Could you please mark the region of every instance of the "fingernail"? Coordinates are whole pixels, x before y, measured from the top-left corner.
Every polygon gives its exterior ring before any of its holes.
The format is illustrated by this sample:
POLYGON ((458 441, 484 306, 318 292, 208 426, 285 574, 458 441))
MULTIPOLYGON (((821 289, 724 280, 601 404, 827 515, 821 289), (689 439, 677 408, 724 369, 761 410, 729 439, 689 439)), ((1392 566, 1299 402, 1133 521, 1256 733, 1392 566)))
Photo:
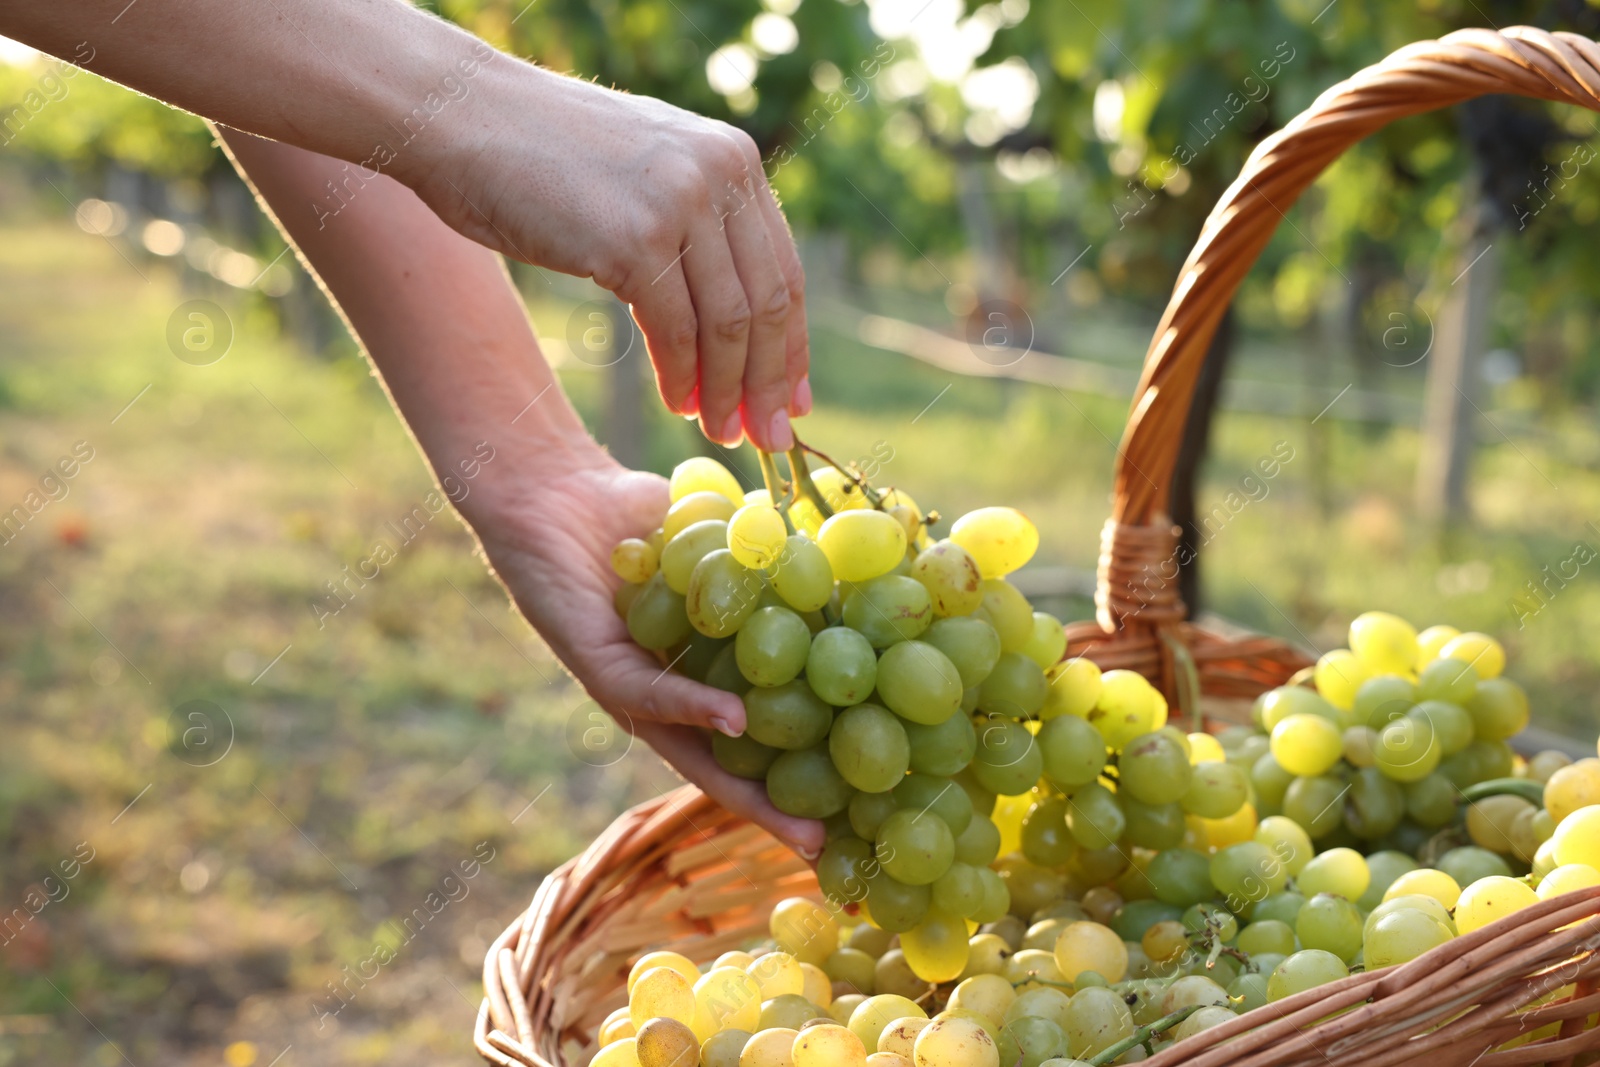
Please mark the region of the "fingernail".
POLYGON ((814 861, 820 856, 820 850, 809 850, 801 848, 796 848, 795 851, 804 859, 808 861, 814 861))
POLYGON ((719 732, 730 737, 736 737, 740 736, 739 731, 734 730, 728 721, 719 717, 712 717, 710 721, 711 726, 719 732))
POLYGON ((742 437, 742 426, 740 414, 736 410, 728 418, 724 424, 718 440, 725 444, 737 444, 742 437))
POLYGON ((801 379, 794 391, 793 403, 796 415, 808 415, 812 409, 813 397, 808 376, 801 379))
POLYGON ((774 451, 787 451, 793 447, 794 440, 788 413, 781 409, 773 414, 768 428, 769 444, 774 451))

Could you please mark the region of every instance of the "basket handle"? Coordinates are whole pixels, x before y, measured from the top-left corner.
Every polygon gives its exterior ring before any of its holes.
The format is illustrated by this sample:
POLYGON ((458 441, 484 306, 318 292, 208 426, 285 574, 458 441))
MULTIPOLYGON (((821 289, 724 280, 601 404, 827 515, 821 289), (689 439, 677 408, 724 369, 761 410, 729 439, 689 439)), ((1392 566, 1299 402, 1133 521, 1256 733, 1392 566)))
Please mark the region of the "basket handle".
POLYGON ((1109 634, 1134 615, 1151 624, 1169 623, 1186 614, 1171 581, 1155 605, 1144 594, 1130 599, 1123 585, 1176 548, 1176 532, 1167 515, 1170 486, 1185 423, 1206 350, 1233 295, 1293 203, 1349 146, 1396 119, 1449 106, 1481 95, 1503 93, 1568 102, 1600 111, 1600 45, 1582 36, 1514 26, 1500 31, 1470 29, 1406 47, 1322 93, 1306 111, 1258 145, 1206 221, 1200 236, 1183 267, 1148 351, 1114 470, 1112 513, 1104 535, 1097 596, 1100 626, 1109 634))

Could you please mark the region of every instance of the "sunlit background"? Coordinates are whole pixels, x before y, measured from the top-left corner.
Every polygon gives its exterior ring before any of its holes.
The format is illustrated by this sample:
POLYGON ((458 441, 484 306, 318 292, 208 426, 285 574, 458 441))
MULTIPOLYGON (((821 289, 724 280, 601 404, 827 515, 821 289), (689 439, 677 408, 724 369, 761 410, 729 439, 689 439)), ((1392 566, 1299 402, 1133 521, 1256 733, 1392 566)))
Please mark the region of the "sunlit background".
MULTIPOLYGON (((564 742, 585 700, 488 579, 457 521, 441 514, 336 615, 318 620, 309 603, 430 491, 430 479, 350 338, 195 119, 4 41, 0 48, 0 515, 23 513, 0 537, 0 1063, 304 1065, 466 1063, 486 944, 525 906, 543 872, 574 853, 624 807, 672 786, 672 775, 641 750, 601 768, 564 742), (228 337, 212 360, 177 359, 168 332, 187 301, 214 303, 228 337), (358 996, 329 992, 357 972, 358 996)), ((457 0, 437 10, 514 53, 729 120, 756 137, 808 261, 816 409, 799 433, 838 458, 873 457, 879 476, 950 516, 977 504, 1014 503, 1038 520, 1044 544, 1020 583, 1063 617, 1086 618, 1116 442, 1151 330, 1200 223, 1253 146, 1338 80, 1406 43, 1468 25, 1529 23, 1595 34, 1600 12, 1584 3, 958 0, 457 0)), ((1401 123, 1349 153, 1292 212, 1241 293, 1210 369, 1221 381, 1191 503, 1203 562, 1199 609, 1324 650, 1337 645, 1351 616, 1373 607, 1502 639, 1543 729, 1593 739, 1600 649, 1585 625, 1600 607, 1589 546, 1600 544, 1600 357, 1593 298, 1600 271, 1592 115, 1494 99, 1401 123), (1260 457, 1290 455, 1272 480, 1251 476, 1260 457)), ((583 283, 519 266, 515 273, 550 358, 595 434, 627 462, 662 472, 706 446, 655 402, 639 350, 604 368, 567 350, 568 318, 597 293, 583 283)))

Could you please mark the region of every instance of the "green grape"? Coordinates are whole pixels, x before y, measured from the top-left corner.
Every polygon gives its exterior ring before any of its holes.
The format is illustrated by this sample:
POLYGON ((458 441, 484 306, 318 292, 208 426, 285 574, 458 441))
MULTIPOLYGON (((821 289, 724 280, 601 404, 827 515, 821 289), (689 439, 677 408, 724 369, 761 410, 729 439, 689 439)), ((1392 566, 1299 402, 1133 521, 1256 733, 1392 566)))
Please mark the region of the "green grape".
POLYGON ((1101 690, 1095 706, 1087 714, 1087 720, 1099 730, 1109 746, 1115 750, 1123 749, 1137 738, 1160 728, 1165 723, 1164 702, 1159 693, 1138 673, 1126 670, 1111 670, 1101 676, 1101 690))
POLYGON ((1141 848, 1158 850, 1176 847, 1183 842, 1186 828, 1184 810, 1180 804, 1148 805, 1125 794, 1118 794, 1117 801, 1123 812, 1126 822, 1124 838, 1128 843, 1141 848))
POLYGON ((928 628, 933 618, 931 603, 926 589, 912 578, 894 574, 888 574, 860 584, 845 586, 846 594, 843 607, 843 620, 846 625, 864 635, 874 648, 882 649, 899 642, 917 638, 928 628))
MULTIPOLYGON (((1157 899, 1167 903, 1185 907, 1210 899, 1216 891, 1210 873, 1210 860, 1202 853, 1186 848, 1177 848, 1158 853, 1146 866, 1145 871, 1157 899)), ((1253 843, 1246 842, 1229 848, 1244 848, 1253 843)))
POLYGON ((1341 826, 1343 821, 1342 802, 1345 786, 1338 778, 1325 775, 1317 777, 1298 777, 1289 785, 1283 799, 1283 814, 1300 824, 1314 840, 1323 838, 1341 826))
POLYGON ((974 613, 992 624, 1000 638, 1003 651, 1020 652, 1031 639, 1033 631, 1033 611, 1027 600, 1013 585, 1001 578, 991 578, 981 582, 982 604, 974 613))
POLYGON ((1415 781, 1403 784, 1401 788, 1405 796, 1405 811, 1408 816, 1423 826, 1432 829, 1441 828, 1455 818, 1458 789, 1443 774, 1435 772, 1415 781))
POLYGON ((1043 764, 1042 756, 1033 734, 1021 724, 1007 719, 1000 718, 990 720, 978 728, 978 747, 969 769, 979 785, 995 793, 1010 796, 1022 795, 1032 789, 1041 775, 1043 764))
POLYGON ((1298 948, 1294 928, 1283 922, 1275 920, 1259 920, 1248 924, 1239 932, 1237 946, 1242 951, 1252 956, 1268 952, 1277 953, 1287 956, 1298 948))
POLYGON ((821 819, 844 811, 855 792, 834 768, 826 746, 820 744, 809 748, 801 748, 783 752, 769 768, 766 783, 769 798, 777 809, 787 814, 802 818, 821 819))
POLYGON ((1227 762, 1237 764, 1248 773, 1260 757, 1270 753, 1270 740, 1267 736, 1252 732, 1241 740, 1236 747, 1226 751, 1227 762))
POLYGON ((1297 888, 1303 894, 1314 896, 1318 894, 1334 894, 1348 901, 1356 901, 1364 894, 1371 880, 1371 873, 1366 860, 1361 853, 1352 848, 1331 848, 1314 856, 1296 876, 1297 888))
POLYGON ((878 829, 886 818, 901 808, 892 791, 876 792, 858 792, 852 799, 848 808, 849 821, 854 832, 868 840, 875 840, 878 829))
POLYGON ((861 949, 847 946, 833 951, 822 965, 823 971, 832 982, 842 982, 861 993, 871 995, 874 989, 876 958, 861 949))
POLYGON ((665 649, 685 640, 692 631, 686 614, 684 597, 670 588, 662 574, 658 572, 642 586, 629 607, 626 621, 630 636, 639 645, 648 649, 665 649))
POLYGON ((903 808, 887 818, 879 827, 876 839, 876 853, 885 873, 906 885, 928 886, 947 870, 954 859, 954 836, 945 820, 925 812, 903 808))
POLYGON ((979 618, 965 616, 936 619, 923 635, 921 639, 941 650, 957 668, 964 688, 978 687, 994 668, 1001 654, 999 635, 989 623, 979 618))
POLYGON ((940 617, 967 616, 982 604, 981 577, 976 563, 964 548, 947 540, 941 540, 920 552, 912 563, 910 576, 922 584, 930 595, 934 612, 940 617))
POLYGON ((1066 1037, 1059 1025, 1048 1019, 1024 1016, 1004 1026, 998 1042, 1000 1063, 1009 1067, 1040 1067, 1047 1060, 1065 1057, 1067 1050, 1066 1037))
POLYGON ((946 913, 967 918, 981 908, 984 902, 985 884, 976 867, 956 860, 946 872, 932 883, 931 898, 933 905, 946 913))
POLYGON ((1099 849, 1108 847, 1120 839, 1126 827, 1126 818, 1117 803, 1116 795, 1099 783, 1092 783, 1077 790, 1068 800, 1065 814, 1067 827, 1073 840, 1084 849, 1099 849))
POLYGON ((692 524, 667 542, 661 551, 659 573, 670 589, 680 595, 687 593, 694 568, 710 552, 726 550, 726 522, 718 520, 707 520, 692 524))
POLYGON ((826 842, 830 842, 838 838, 856 836, 854 829, 850 824, 847 805, 846 810, 827 817, 822 820, 826 842))
POLYGON ((1041 755, 1044 776, 1060 790, 1070 791, 1095 781, 1104 769, 1108 754, 1103 738, 1086 720, 1072 716, 1060 716, 1044 722, 1035 739, 1041 755))
POLYGON ((1351 622, 1349 633, 1349 647, 1363 666, 1374 672, 1402 673, 1414 669, 1418 656, 1418 643, 1416 630, 1410 623, 1393 614, 1379 611, 1368 611, 1351 622))
POLYGON ((1267 989, 1269 980, 1266 975, 1254 973, 1245 973, 1234 979, 1227 987, 1226 991, 1237 1012, 1242 1013, 1264 1006, 1268 1002, 1267 989))
POLYGON ((1236 916, 1225 908, 1209 903, 1198 903, 1187 908, 1181 918, 1181 924, 1189 934, 1197 934, 1205 930, 1211 931, 1219 941, 1233 943, 1239 934, 1239 924, 1236 916))
POLYGON ((1025 718, 1034 716, 1043 705, 1049 686, 1042 670, 1034 661, 1016 652, 1007 652, 1002 654, 980 686, 978 709, 986 714, 1025 718))
MULTIPOLYGON (((1205 885, 1223 894, 1230 910, 1236 913, 1244 912, 1252 903, 1257 906, 1282 890, 1288 878, 1288 870, 1279 854, 1258 839, 1230 845, 1218 850, 1205 864, 1205 885)), ((1192 879, 1186 889, 1195 890, 1198 879, 1192 879)), ((1161 852, 1157 859, 1174 853, 1161 852)), ((1195 903, 1206 898, 1199 897, 1187 903, 1195 903)), ((1193 861, 1185 861, 1187 866, 1194 867, 1193 861)), ((1157 896, 1162 898, 1158 885, 1157 896)))
POLYGON ((1324 892, 1311 896, 1297 914, 1294 932, 1305 949, 1319 949, 1331 953, 1348 964, 1362 948, 1363 917, 1354 903, 1342 897, 1324 892))
POLYGON ((1264 732, 1271 733, 1282 720, 1292 715, 1302 714, 1316 716, 1340 725, 1344 725, 1344 717, 1336 707, 1316 691, 1304 686, 1289 685, 1279 687, 1265 694, 1258 700, 1257 715, 1264 732))
POLYGON ((1472 742, 1465 751, 1471 750, 1477 753, 1476 757, 1487 778, 1498 778, 1512 776, 1516 758, 1509 744, 1502 740, 1489 740, 1479 737, 1472 742))
POLYGON ((1021 827, 1021 848, 1024 855, 1032 862, 1041 866, 1052 867, 1064 864, 1074 852, 1074 840, 1067 827, 1067 801, 1059 797, 1046 797, 1035 803, 1024 817, 1021 827))
POLYGON ((642 585, 623 583, 613 593, 612 605, 616 614, 625 621, 634 600, 643 589, 642 585))
POLYGON ((1000 832, 989 817, 975 814, 965 830, 955 840, 955 860, 975 867, 985 868, 997 858, 1000 844, 1000 832))
POLYGON ((1254 840, 1268 847, 1290 876, 1297 875, 1314 854, 1315 848, 1309 836, 1301 825, 1286 816, 1268 816, 1260 821, 1253 836, 1254 840))
MULTIPOLYGON (((696 1061, 700 1067, 739 1067, 742 1050, 754 1035, 751 1031, 734 1028, 720 1030, 711 1036, 702 1044, 698 1060, 690 1062, 689 1067, 693 1067, 696 1061)), ((595 1067, 605 1067, 592 1061, 595 1067)))
POLYGON ((1441 749, 1436 735, 1430 723, 1425 718, 1414 718, 1408 715, 1390 723, 1381 730, 1375 756, 1377 769, 1387 777, 1400 782, 1413 782, 1425 777, 1437 768, 1441 759, 1441 749))
POLYGON ((1273 970, 1268 980, 1267 993, 1270 1003, 1348 976, 1348 968, 1339 956, 1324 950, 1306 949, 1289 956, 1273 970))
POLYGON ((733 642, 727 642, 720 648, 708 667, 703 680, 707 685, 742 697, 753 688, 738 669, 735 649, 733 642))
POLYGON ((843 711, 833 720, 827 743, 834 766, 852 787, 870 793, 879 793, 891 789, 903 779, 909 766, 910 746, 898 718, 885 709, 873 704, 860 704, 843 711))
POLYGON ((1501 856, 1484 848, 1473 846, 1465 846, 1450 849, 1443 853, 1435 863, 1435 868, 1450 876, 1462 887, 1468 887, 1474 882, 1487 877, 1511 877, 1511 868, 1501 856))
POLYGON ((746 731, 754 740, 772 747, 789 750, 807 748, 816 745, 827 737, 833 721, 833 710, 814 695, 804 680, 797 679, 772 688, 752 688, 744 697, 747 724, 746 731))
POLYGON ((1340 727, 1335 723, 1316 715, 1294 714, 1281 719, 1271 732, 1271 754, 1284 769, 1298 776, 1312 777, 1327 773, 1339 760, 1343 751, 1343 737, 1340 727))
POLYGON ((1281 811, 1287 790, 1296 777, 1284 769, 1269 752, 1255 759, 1250 770, 1250 779, 1255 794, 1258 813, 1264 816, 1281 811))
POLYGON ((964 832, 974 816, 969 796, 950 779, 920 774, 910 774, 901 779, 892 791, 899 808, 936 815, 944 821, 954 836, 964 832))
POLYGON ((891 711, 905 719, 927 725, 940 724, 959 710, 962 692, 959 674, 949 659, 933 645, 921 641, 909 640, 892 645, 884 651, 879 661, 877 687, 879 696, 891 711))
POLYGON ((971 762, 977 746, 977 734, 972 722, 966 715, 956 714, 937 724, 928 725, 905 720, 900 721, 910 745, 910 769, 918 773, 949 778, 963 769, 971 762))
POLYGON ((1065 1011, 1062 1028, 1066 1036, 1069 1054, 1079 1058, 1090 1057, 1133 1035, 1135 1027, 1131 1012, 1121 996, 1108 988, 1087 988, 1073 995, 1065 1011))
MULTIPOLYGON (((1367 937, 1384 917, 1402 910, 1417 911, 1436 920, 1454 935, 1458 931, 1447 907, 1434 896, 1417 893, 1395 895, 1381 902, 1364 920, 1363 936, 1367 937)), ((1443 879, 1437 880, 1443 885, 1443 879)))
POLYGON ((1184 811, 1209 819, 1221 819, 1235 814, 1247 802, 1249 789, 1248 777, 1244 770, 1228 762, 1203 762, 1194 765, 1190 786, 1179 802, 1184 811))
POLYGON ((931 906, 920 923, 911 930, 901 934, 901 948, 908 964, 917 976, 930 983, 951 981, 958 977, 966 966, 969 950, 966 922, 963 917, 945 912, 935 906, 931 906))
POLYGON ((1276 892, 1257 903, 1252 912, 1253 921, 1275 920, 1293 926, 1306 899, 1300 894, 1295 892, 1276 892))
POLYGON ((759 688, 781 686, 796 678, 805 666, 811 643, 811 632, 798 614, 781 607, 764 607, 754 612, 739 631, 735 642, 737 662, 746 679, 759 688))
POLYGON ((824 629, 812 637, 804 669, 806 678, 816 695, 835 707, 846 707, 860 703, 870 696, 876 686, 877 657, 869 642, 859 633, 847 627, 837 626, 824 629))
POLYGON ((738 563, 727 549, 718 549, 706 554, 693 568, 685 600, 685 610, 689 621, 699 633, 712 637, 725 638, 735 634, 757 608, 766 581, 759 572, 750 570, 738 563))
POLYGON ((744 502, 744 493, 735 477, 720 463, 711 457, 697 456, 680 462, 674 469, 669 479, 669 500, 676 502, 697 491, 714 491, 720 493, 736 506, 744 502))
POLYGON ((1051 688, 1040 716, 1047 720, 1062 716, 1086 718, 1096 705, 1103 689, 1102 675, 1098 666, 1092 661, 1080 656, 1057 666, 1052 672, 1051 688))
POLYGON ((776 508, 764 503, 742 505, 728 520, 728 548, 738 562, 748 568, 763 570, 777 561, 785 549, 788 534, 783 518, 776 508))
POLYGON ((827 604, 834 591, 834 575, 826 555, 814 541, 800 533, 788 536, 783 553, 769 572, 772 589, 794 610, 804 612, 819 610, 827 604))
POLYGON ((824 522, 817 535, 817 543, 826 556, 834 576, 844 582, 864 582, 888 573, 906 556, 906 532, 897 520, 885 513, 874 510, 839 511, 824 522))
POLYGON ((1515 735, 1527 726, 1529 719, 1529 707, 1525 691, 1515 682, 1505 678, 1493 677, 1479 682, 1475 693, 1467 703, 1467 709, 1472 719, 1476 738, 1487 741, 1502 741, 1515 735))
POLYGON ((1175 741, 1162 733, 1147 733, 1134 739, 1123 750, 1119 764, 1120 788, 1136 799, 1148 804, 1162 804, 1180 801, 1191 785, 1192 769, 1184 752, 1175 741))
POLYGON ((860 902, 867 895, 868 877, 876 868, 871 845, 865 840, 853 837, 843 837, 826 843, 818 859, 816 870, 818 883, 826 899, 841 905, 860 902))
POLYGON ((1112 919, 1110 926, 1125 942, 1139 942, 1151 927, 1161 922, 1181 920, 1183 908, 1155 899, 1139 899, 1127 902, 1112 919))
POLYGON ((1391 721, 1402 716, 1417 703, 1416 686, 1407 678, 1393 674, 1379 674, 1362 683, 1357 692, 1352 708, 1353 721, 1380 730, 1391 721))
MULTIPOLYGON (((1408 712, 1408 717, 1425 720, 1432 728, 1438 740, 1442 756, 1452 755, 1466 748, 1475 738, 1475 726, 1469 713, 1459 705, 1436 700, 1422 702, 1408 712)), ((1436 662, 1447 665, 1458 665, 1470 671, 1465 664, 1455 660, 1441 660, 1436 662)))
POLYGON ((987 816, 993 815, 997 798, 997 794, 977 781, 973 775, 970 765, 950 776, 968 795, 972 802, 975 813, 987 816))
POLYGON ((647 581, 658 569, 659 553, 655 546, 641 539, 627 538, 617 544, 613 549, 610 560, 613 571, 627 583, 637 585, 647 581))
MULTIPOLYGON (((880 858, 878 868, 869 879, 865 903, 873 923, 890 933, 902 933, 918 924, 927 912, 931 902, 931 884, 912 885, 898 880, 884 870, 880 858)), ((943 827, 942 823, 932 819, 923 821, 943 827)))
POLYGON ((976 868, 984 887, 984 904, 970 918, 974 921, 982 923, 990 923, 1003 919, 1011 908, 1011 898, 1008 883, 1002 879, 1000 875, 988 866, 976 868))
POLYGON ((735 512, 737 505, 722 494, 714 491, 697 491, 674 502, 667 512, 662 525, 664 538, 668 543, 690 526, 703 521, 722 521, 725 525, 735 512))
POLYGON ((1458 659, 1444 658, 1434 660, 1420 669, 1417 681, 1417 695, 1423 702, 1434 701, 1447 702, 1458 705, 1465 705, 1476 692, 1479 680, 1477 673, 1470 664, 1458 659))
POLYGON ((1080 884, 1101 885, 1112 882, 1129 869, 1130 859, 1116 843, 1101 849, 1080 849, 1068 863, 1067 873, 1080 884))
POLYGON ((1347 728, 1343 735, 1343 758, 1353 766, 1359 768, 1374 767, 1378 733, 1370 727, 1363 725, 1356 725, 1347 728))
POLYGON ((809 1020, 825 1017, 823 1011, 800 994, 789 993, 776 996, 762 1002, 757 1033, 782 1027, 795 1032, 809 1020))
POLYGON ((1021 652, 1047 672, 1060 662, 1066 651, 1067 640, 1061 620, 1047 613, 1033 612, 1033 634, 1021 652))
POLYGON ((1066 1009, 1070 1001, 1067 993, 1053 987, 1042 986, 1018 994, 1006 1010, 1001 1025, 1008 1025, 1022 1018, 1035 1018, 1047 1020, 1061 1026, 1065 1019, 1066 1009))
POLYGON ((1428 914, 1413 909, 1401 909, 1383 916, 1369 928, 1364 941, 1363 960, 1369 970, 1407 962, 1452 939, 1454 935, 1444 924, 1428 914))
POLYGON ((1369 882, 1367 888, 1355 902, 1363 911, 1370 912, 1382 902, 1384 894, 1399 876, 1412 870, 1418 869, 1419 864, 1406 853, 1393 850, 1383 850, 1367 855, 1366 860, 1369 871, 1369 882))
POLYGON ((780 753, 780 749, 762 744, 746 734, 730 737, 719 732, 713 732, 711 738, 712 755, 721 768, 740 778, 759 781, 764 779, 767 771, 780 753))
POLYGON ((1375 840, 1393 831, 1405 814, 1406 806, 1405 794, 1401 786, 1375 767, 1359 770, 1352 776, 1344 804, 1344 823, 1354 835, 1365 840, 1375 840))

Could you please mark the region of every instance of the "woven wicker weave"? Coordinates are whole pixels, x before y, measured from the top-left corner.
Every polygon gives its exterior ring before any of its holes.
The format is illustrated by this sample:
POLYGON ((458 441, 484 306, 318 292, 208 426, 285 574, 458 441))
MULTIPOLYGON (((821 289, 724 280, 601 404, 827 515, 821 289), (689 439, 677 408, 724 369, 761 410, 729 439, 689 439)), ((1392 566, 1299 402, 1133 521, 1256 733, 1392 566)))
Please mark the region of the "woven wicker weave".
MULTIPOLYGON (((1188 623, 1171 573, 1178 532, 1165 514, 1171 477, 1203 354, 1237 287, 1295 200, 1348 146, 1393 120, 1489 93, 1508 93, 1600 108, 1600 46, 1581 37, 1513 27, 1499 32, 1470 30, 1410 46, 1325 92, 1308 110, 1259 146, 1212 213, 1181 274, 1148 354, 1115 469, 1112 514, 1103 536, 1095 622, 1068 626, 1069 653, 1146 674, 1183 707, 1198 698, 1250 698, 1285 681, 1309 662, 1299 650, 1273 638, 1218 635, 1188 623)), ((764 934, 767 908, 784 896, 817 892, 808 867, 765 832, 734 818, 689 786, 624 813, 588 850, 547 877, 527 911, 491 947, 483 969, 486 997, 477 1019, 474 1044, 492 1064, 576 1067, 588 1060, 600 1020, 623 1001, 630 962, 646 950, 670 947, 702 962, 764 934)), ((1187 1039, 1145 1061, 1153 1067, 1318 1067, 1329 1064, 1511 1067, 1537 1063, 1568 1064, 1600 1043, 1600 888, 1542 902, 1396 968, 1364 973, 1275 1003, 1187 1039)))

